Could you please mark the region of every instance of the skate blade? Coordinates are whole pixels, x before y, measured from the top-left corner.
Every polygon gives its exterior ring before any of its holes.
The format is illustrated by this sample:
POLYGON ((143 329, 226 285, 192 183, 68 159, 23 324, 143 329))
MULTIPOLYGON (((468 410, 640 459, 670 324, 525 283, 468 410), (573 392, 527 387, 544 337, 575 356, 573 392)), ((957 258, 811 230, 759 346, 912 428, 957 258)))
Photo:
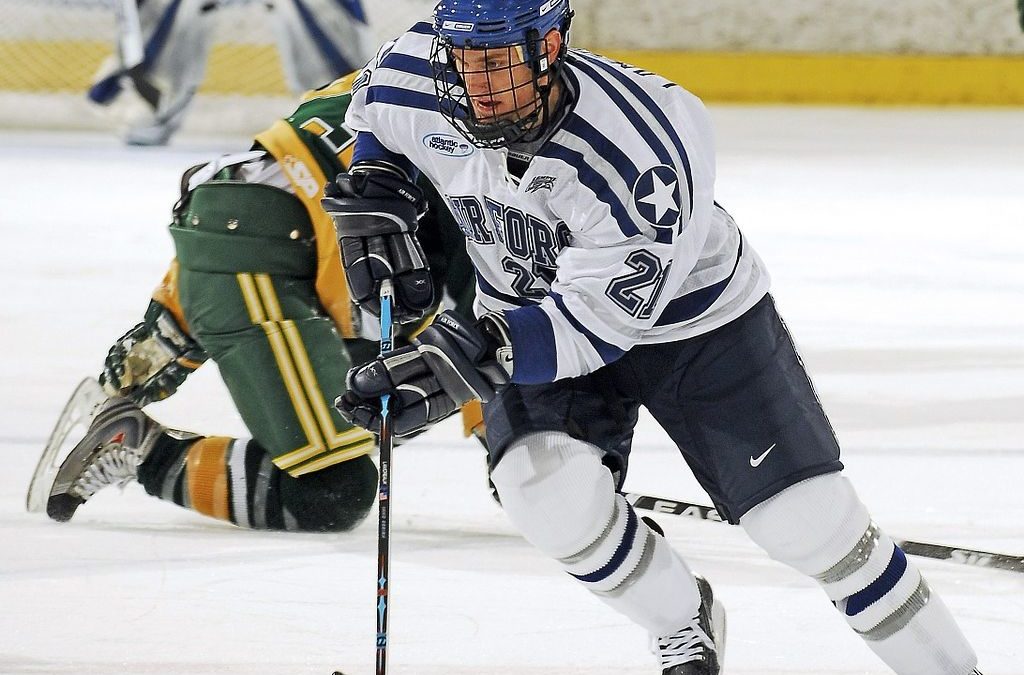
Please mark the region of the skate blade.
POLYGON ((89 377, 81 381, 63 409, 44 449, 31 480, 26 500, 26 507, 29 512, 45 513, 51 486, 61 465, 77 444, 84 436, 99 406, 107 397, 96 379, 89 377))

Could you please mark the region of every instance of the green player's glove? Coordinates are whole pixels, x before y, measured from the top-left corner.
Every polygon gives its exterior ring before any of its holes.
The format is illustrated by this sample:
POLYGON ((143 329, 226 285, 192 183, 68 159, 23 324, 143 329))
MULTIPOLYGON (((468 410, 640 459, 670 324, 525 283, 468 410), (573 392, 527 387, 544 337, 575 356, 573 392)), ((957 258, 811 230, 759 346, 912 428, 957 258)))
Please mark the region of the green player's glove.
POLYGON ((141 406, 164 399, 174 394, 180 384, 209 357, 199 344, 181 328, 169 310, 158 302, 151 301, 143 321, 124 334, 109 350, 99 381, 108 395, 117 395, 129 398, 141 406))

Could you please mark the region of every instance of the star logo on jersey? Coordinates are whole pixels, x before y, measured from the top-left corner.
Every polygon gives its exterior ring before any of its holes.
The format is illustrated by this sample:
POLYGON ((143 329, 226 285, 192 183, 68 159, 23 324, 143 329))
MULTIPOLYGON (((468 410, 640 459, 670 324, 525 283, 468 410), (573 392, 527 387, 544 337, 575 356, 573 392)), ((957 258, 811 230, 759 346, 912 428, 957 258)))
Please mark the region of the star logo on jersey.
POLYGON ((672 167, 665 165, 659 165, 644 172, 636 182, 633 191, 634 204, 637 210, 644 219, 658 227, 670 227, 676 225, 680 217, 681 208, 678 176, 672 167))

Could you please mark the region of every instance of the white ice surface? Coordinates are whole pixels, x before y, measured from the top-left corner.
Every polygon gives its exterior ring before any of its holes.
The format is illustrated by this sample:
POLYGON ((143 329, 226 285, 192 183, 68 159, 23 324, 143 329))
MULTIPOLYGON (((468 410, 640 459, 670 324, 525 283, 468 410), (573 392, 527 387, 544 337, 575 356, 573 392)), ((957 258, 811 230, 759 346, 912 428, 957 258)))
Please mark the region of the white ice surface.
MULTIPOLYGON (((166 149, 130 149, 98 136, 0 133, 0 355, 0 453, 0 675, 197 674, 284 675, 373 672, 375 518, 345 536, 287 535, 240 531, 146 496, 137 486, 101 493, 63 526, 24 511, 25 490, 44 438, 76 381, 98 369, 112 340, 137 321, 173 250, 165 229, 181 170, 215 153, 246 149, 246 139, 185 139, 166 149)), ((715 108, 720 144, 718 196, 772 269, 776 299, 795 336, 843 445, 849 474, 880 524, 896 536, 1024 555, 1024 111, 715 108)), ((394 462, 391 669, 396 675, 652 675, 657 671, 640 630, 610 612, 519 539, 487 495, 481 454, 450 422, 399 450, 394 462)), ((729 675, 876 675, 887 670, 851 632, 813 583, 766 558, 738 528, 663 515, 659 520, 677 549, 712 581, 730 612, 729 675)), ((943 595, 978 650, 985 675, 1024 675, 1024 574, 918 559, 934 589, 943 595)), ((664 435, 645 418, 637 435, 627 489, 692 501, 707 501, 664 435)), ((175 398, 152 408, 164 423, 207 433, 243 433, 213 367, 192 378, 175 398)))

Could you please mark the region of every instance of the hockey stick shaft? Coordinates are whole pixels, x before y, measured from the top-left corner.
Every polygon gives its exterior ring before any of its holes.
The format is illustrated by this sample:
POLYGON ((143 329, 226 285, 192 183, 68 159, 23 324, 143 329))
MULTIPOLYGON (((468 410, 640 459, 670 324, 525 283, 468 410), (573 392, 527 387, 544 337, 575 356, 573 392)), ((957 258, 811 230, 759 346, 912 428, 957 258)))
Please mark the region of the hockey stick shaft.
MULTIPOLYGON (((949 561, 961 564, 995 568, 1020 573, 1024 572, 1024 557, 924 542, 896 538, 895 543, 908 555, 949 561)), ((715 508, 711 506, 634 493, 622 493, 627 501, 636 508, 659 513, 665 513, 718 522, 725 522, 715 508)))
MULTIPOLYGON (((389 411, 389 395, 383 395, 381 399, 381 424, 379 438, 378 531, 377 608, 376 661, 376 675, 385 675, 387 670, 388 640, 389 581, 390 545, 390 489, 393 436, 389 411)), ((393 347, 393 335, 392 310, 393 290, 391 280, 384 280, 381 285, 380 298, 381 309, 380 322, 381 335, 380 348, 381 355, 391 351, 393 347)))

